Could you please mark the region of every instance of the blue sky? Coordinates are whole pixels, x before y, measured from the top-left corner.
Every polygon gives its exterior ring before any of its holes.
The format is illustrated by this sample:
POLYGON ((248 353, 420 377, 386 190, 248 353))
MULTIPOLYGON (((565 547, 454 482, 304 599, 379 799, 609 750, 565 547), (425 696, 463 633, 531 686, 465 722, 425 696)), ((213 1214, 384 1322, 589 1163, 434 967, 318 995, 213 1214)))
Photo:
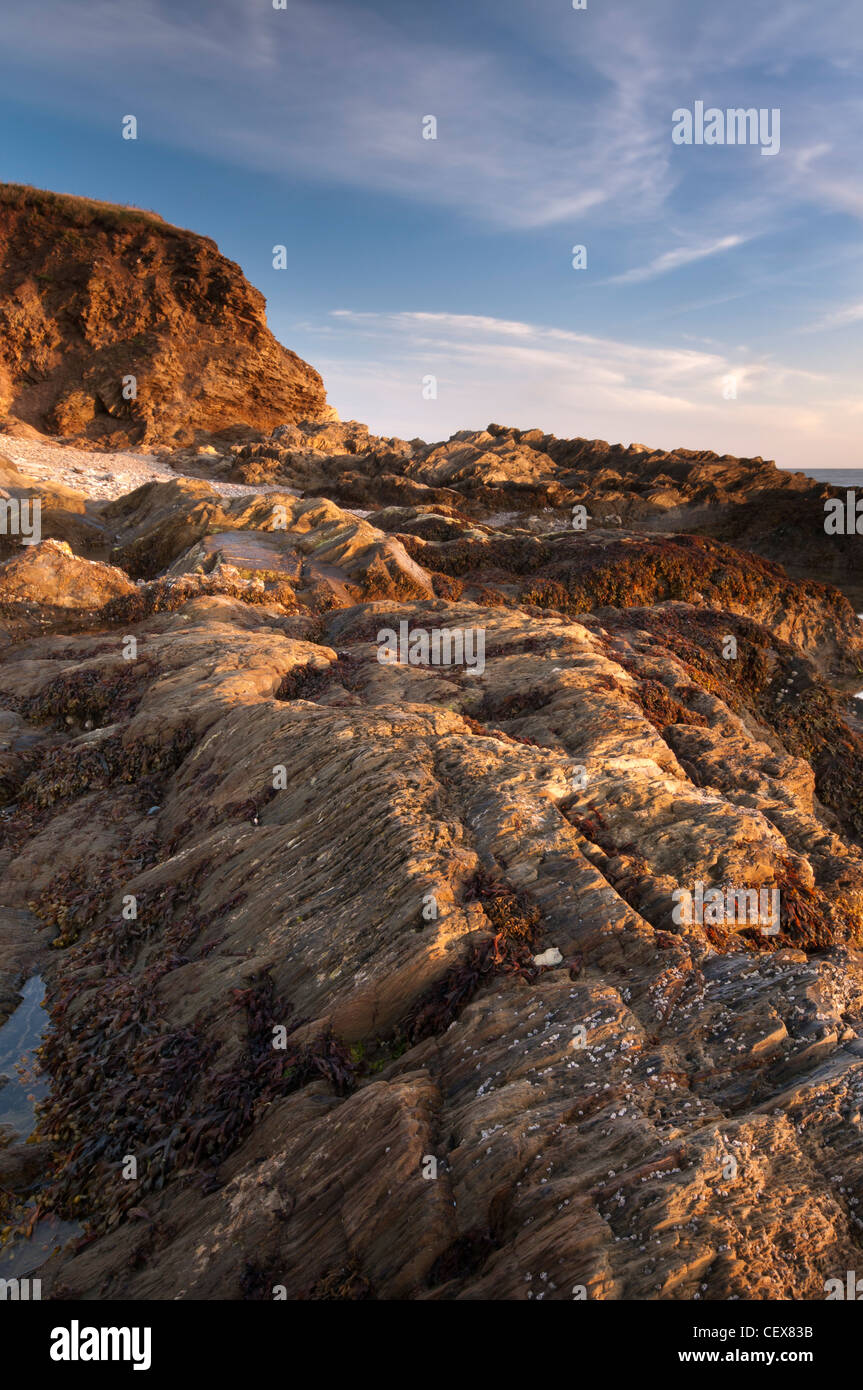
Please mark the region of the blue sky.
POLYGON ((785 467, 861 466, 863 413, 863 9, 857 0, 590 0, 577 12, 569 0, 404 0, 376 3, 290 0, 278 11, 269 0, 15 0, 4 0, 0 17, 0 178, 155 209, 168 220, 211 236, 267 296, 270 325, 279 338, 319 368, 342 418, 361 418, 377 431, 433 439, 493 421, 572 435, 772 456, 785 467), (769 158, 756 146, 678 146, 671 140, 672 112, 700 101, 709 106, 780 109, 781 149, 769 158), (138 140, 121 139, 122 118, 137 116, 138 140), (423 116, 436 116, 438 139, 422 140, 423 116), (575 244, 587 246, 587 270, 571 268, 575 244), (271 266, 276 243, 288 247, 288 269, 271 266), (422 379, 437 378, 437 399, 423 399, 422 379))

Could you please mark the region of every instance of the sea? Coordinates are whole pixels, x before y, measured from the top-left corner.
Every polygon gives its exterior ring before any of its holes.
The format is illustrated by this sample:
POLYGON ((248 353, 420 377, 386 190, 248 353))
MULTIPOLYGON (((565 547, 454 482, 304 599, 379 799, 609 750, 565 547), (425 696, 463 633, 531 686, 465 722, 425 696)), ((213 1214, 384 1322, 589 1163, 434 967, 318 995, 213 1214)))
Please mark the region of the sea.
MULTIPOLYGON (((17 1141, 21 1142, 30 1136, 35 1126, 36 1104, 48 1094, 48 1081, 36 1068, 36 1051, 42 1042, 49 1023, 49 1016, 43 1005, 44 983, 37 974, 24 985, 19 1006, 0 1028, 0 1125, 14 1130, 17 1141)), ((83 1232, 77 1221, 63 1221, 53 1216, 41 1217, 35 1196, 26 1203, 34 1212, 29 1236, 17 1238, 0 1248, 0 1280, 27 1276, 50 1256, 53 1251, 83 1232)))
POLYGON ((828 468, 824 469, 812 468, 794 470, 788 469, 781 470, 790 472, 797 471, 820 482, 826 482, 840 487, 853 488, 863 488, 863 469, 849 468, 828 468))

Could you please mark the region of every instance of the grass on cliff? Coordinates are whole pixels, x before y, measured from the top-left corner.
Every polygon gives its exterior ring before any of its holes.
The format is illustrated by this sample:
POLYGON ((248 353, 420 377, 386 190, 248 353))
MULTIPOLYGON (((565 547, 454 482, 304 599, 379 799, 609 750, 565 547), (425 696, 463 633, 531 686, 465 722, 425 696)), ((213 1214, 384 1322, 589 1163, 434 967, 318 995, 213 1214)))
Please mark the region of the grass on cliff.
POLYGON ((165 228, 170 226, 156 212, 139 208, 132 205, 120 205, 89 198, 43 190, 32 186, 7 183, 0 185, 0 205, 28 208, 50 216, 57 215, 80 226, 91 225, 94 221, 108 228, 121 228, 137 222, 154 222, 165 228))

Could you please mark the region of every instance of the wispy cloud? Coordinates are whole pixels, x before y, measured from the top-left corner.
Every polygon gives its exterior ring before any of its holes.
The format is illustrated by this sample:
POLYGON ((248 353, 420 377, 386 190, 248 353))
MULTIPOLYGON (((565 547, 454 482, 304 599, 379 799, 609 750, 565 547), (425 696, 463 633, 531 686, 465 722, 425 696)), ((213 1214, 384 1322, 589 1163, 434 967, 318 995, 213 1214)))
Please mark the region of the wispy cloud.
POLYGON ((828 313, 804 328, 800 332, 809 333, 823 331, 843 327, 863 320, 863 301, 862 301, 828 313))
MULTIPOLYGON (((585 12, 477 0, 489 42, 480 48, 450 22, 431 27, 410 15, 397 19, 353 0, 288 0, 284 11, 258 0, 137 0, 118 9, 114 0, 41 0, 37 25, 30 5, 15 1, 0 14, 5 93, 106 118, 109 110, 136 104, 145 136, 279 175, 294 174, 387 192, 521 229, 576 221, 590 214, 601 221, 644 226, 691 177, 702 178, 701 208, 691 210, 692 231, 712 194, 706 168, 718 152, 702 149, 697 165, 686 165, 669 139, 671 110, 694 93, 736 103, 741 81, 761 95, 760 104, 775 105, 783 93, 783 76, 801 63, 820 64, 821 84, 795 79, 793 110, 783 113, 783 160, 737 162, 734 175, 741 215, 771 223, 778 202, 813 200, 863 216, 863 175, 850 169, 851 149, 835 132, 860 129, 860 104, 848 65, 863 54, 863 29, 853 2, 825 0, 815 24, 810 5, 786 0, 777 13, 754 18, 750 0, 729 0, 708 17, 685 0, 618 0, 614 7, 585 12), (421 120, 428 113, 438 117, 438 140, 422 140, 421 120), (832 71, 831 100, 825 103, 822 69, 832 71), (517 33, 522 50, 501 37, 517 33), (805 143, 809 163, 793 156, 805 143)), ((624 272, 623 283, 670 272, 692 258, 672 249, 638 271, 624 272)), ((735 230, 712 219, 720 249, 735 230)))
POLYGON ((363 418, 381 432, 436 439, 465 427, 481 427, 493 420, 524 427, 537 425, 563 436, 579 435, 668 447, 711 448, 741 455, 777 456, 782 465, 804 467, 830 447, 832 460, 852 464, 856 456, 856 437, 850 427, 843 433, 843 407, 856 399, 851 381, 842 397, 835 381, 788 364, 720 351, 645 345, 524 322, 450 313, 407 312, 378 314, 341 309, 316 326, 305 325, 316 363, 324 372, 331 400, 344 416, 363 418), (421 385, 430 375, 436 379, 437 398, 425 401, 421 385))
POLYGON ((649 280, 679 268, 744 244, 747 238, 732 234, 702 246, 680 247, 662 254, 644 266, 634 268, 619 275, 610 278, 607 283, 616 284, 630 284, 649 280))
POLYGON ((417 35, 372 8, 330 0, 289 0, 283 11, 261 2, 189 8, 147 0, 125 8, 121 24, 105 0, 43 0, 38 26, 24 6, 0 14, 0 38, 19 96, 39 100, 105 115, 106 108, 136 110, 143 136, 233 160, 249 168, 383 191, 513 227, 531 228, 576 219, 595 207, 621 209, 634 197, 644 209, 658 209, 669 187, 668 150, 647 124, 632 121, 632 83, 607 87, 597 105, 577 100, 573 87, 559 81, 549 90, 521 71, 515 54, 490 53, 447 37, 447 26, 417 35), (436 115, 437 140, 422 139, 422 118, 436 115))

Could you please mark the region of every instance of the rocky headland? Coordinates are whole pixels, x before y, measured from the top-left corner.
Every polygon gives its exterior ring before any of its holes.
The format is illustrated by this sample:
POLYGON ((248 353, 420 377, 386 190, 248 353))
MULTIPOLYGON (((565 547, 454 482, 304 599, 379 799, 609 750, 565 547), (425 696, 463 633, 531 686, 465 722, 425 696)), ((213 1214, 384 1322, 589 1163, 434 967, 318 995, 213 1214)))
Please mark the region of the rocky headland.
POLYGON ((209 238, 167 224, 156 213, 10 184, 0 186, 0 416, 53 435, 87 440, 91 447, 205 444, 214 437, 249 438, 289 420, 330 418, 321 376, 278 342, 267 327, 264 298, 209 238))

